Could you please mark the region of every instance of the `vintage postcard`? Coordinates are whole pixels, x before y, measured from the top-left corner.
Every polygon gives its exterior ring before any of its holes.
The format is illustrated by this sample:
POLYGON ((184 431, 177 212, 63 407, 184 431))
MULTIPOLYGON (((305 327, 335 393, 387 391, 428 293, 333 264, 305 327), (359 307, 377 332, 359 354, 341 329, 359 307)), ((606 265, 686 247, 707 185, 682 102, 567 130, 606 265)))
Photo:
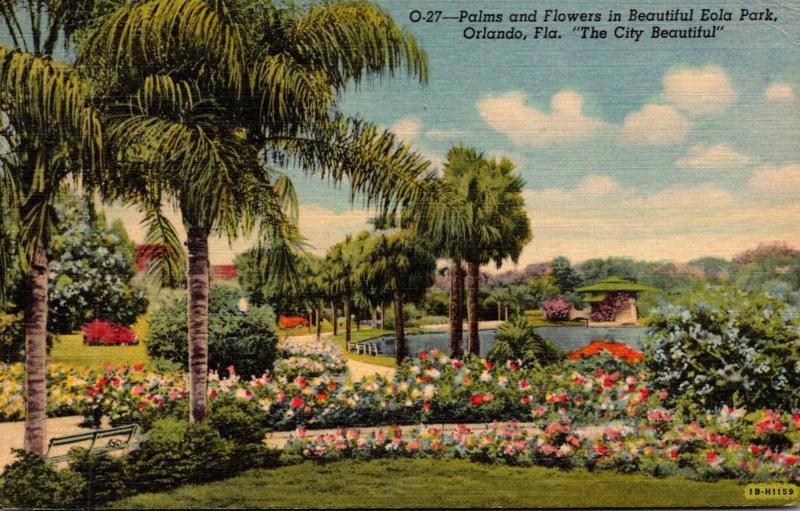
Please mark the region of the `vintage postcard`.
POLYGON ((782 1, 398 0, 0 0, 0 506, 10 508, 642 508, 767 507, 800 505, 800 2, 782 1))

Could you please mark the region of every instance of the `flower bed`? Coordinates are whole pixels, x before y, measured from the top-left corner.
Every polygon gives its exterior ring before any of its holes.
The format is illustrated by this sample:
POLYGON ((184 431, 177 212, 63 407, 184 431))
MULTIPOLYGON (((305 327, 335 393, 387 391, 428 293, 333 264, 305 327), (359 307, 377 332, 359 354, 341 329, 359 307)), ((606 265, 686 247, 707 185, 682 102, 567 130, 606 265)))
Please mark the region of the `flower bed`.
POLYGON ((641 362, 644 358, 643 354, 631 348, 625 344, 609 341, 594 341, 589 344, 569 354, 568 357, 571 360, 576 360, 585 357, 590 357, 596 355, 602 351, 609 353, 615 358, 619 359, 623 359, 629 362, 641 362))
MULTIPOLYGON (((475 461, 525 466, 536 465, 564 468, 585 467, 591 470, 615 470, 625 472, 644 472, 658 476, 678 474, 697 479, 736 478, 745 481, 793 480, 800 481, 800 442, 796 441, 780 448, 771 445, 757 426, 748 430, 751 439, 749 443, 740 442, 723 432, 732 425, 722 419, 715 429, 702 426, 696 422, 671 424, 673 417, 660 412, 632 426, 608 427, 593 437, 573 430, 567 417, 546 423, 537 432, 521 428, 513 422, 503 424, 493 423, 487 431, 474 433, 466 426, 460 425, 452 433, 444 433, 440 428, 420 426, 413 431, 405 432, 399 427, 391 427, 363 435, 358 429, 339 428, 337 433, 311 436, 302 428, 297 430, 288 442, 285 453, 305 459, 331 461, 349 458, 412 457, 465 458, 475 461)), ((800 414, 781 422, 788 436, 797 437, 800 431, 800 414)), ((766 420, 780 421, 788 418, 766 410, 756 424, 766 420)))
POLYGON ((287 330, 295 328, 299 326, 309 326, 309 321, 305 318, 301 316, 285 316, 281 315, 279 318, 279 328, 287 330))
POLYGON ((107 321, 95 320, 90 323, 84 325, 81 329, 84 339, 84 344, 93 345, 131 345, 138 344, 138 339, 134 331, 122 325, 107 321))

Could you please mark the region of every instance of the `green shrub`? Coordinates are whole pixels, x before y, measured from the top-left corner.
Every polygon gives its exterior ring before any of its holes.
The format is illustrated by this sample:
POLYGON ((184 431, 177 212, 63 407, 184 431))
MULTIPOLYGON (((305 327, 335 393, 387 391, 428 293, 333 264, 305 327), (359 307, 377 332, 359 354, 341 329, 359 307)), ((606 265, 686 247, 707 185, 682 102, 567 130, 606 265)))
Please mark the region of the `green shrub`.
POLYGON ((106 454, 93 452, 82 448, 75 448, 70 451, 71 459, 69 463, 69 470, 81 476, 86 485, 85 498, 87 504, 104 503, 119 499, 126 496, 126 461, 124 457, 111 457, 106 454))
POLYGON ((185 419, 165 418, 155 422, 137 448, 127 456, 127 478, 129 485, 136 493, 147 491, 168 489, 187 483, 196 483, 220 479, 232 473, 236 460, 232 459, 233 445, 230 441, 223 439, 217 430, 206 424, 190 424, 185 419))
POLYGON ((501 364, 509 360, 520 360, 526 365, 538 364, 545 365, 556 361, 561 358, 561 353, 552 343, 538 336, 533 328, 525 317, 521 315, 516 315, 506 322, 500 325, 498 329, 498 340, 489 353, 487 357, 501 364))
POLYGON ((234 444, 232 456, 239 469, 274 466, 277 462, 281 452, 266 448, 263 442, 268 429, 267 424, 268 418, 255 402, 227 401, 220 400, 215 402, 210 414, 209 425, 218 431, 221 437, 226 440, 230 440, 234 444))
MULTIPOLYGON (((275 331, 275 315, 270 307, 250 307, 245 315, 238 310, 239 299, 243 296, 238 289, 223 285, 212 285, 210 295, 208 356, 209 368, 226 376, 228 366, 234 365, 237 373, 243 377, 260 376, 266 370, 271 370, 277 354, 275 331)), ((151 315, 149 337, 147 341, 147 350, 150 357, 161 358, 180 364, 185 370, 188 358, 187 337, 186 300, 184 296, 163 305, 151 315)))
POLYGON ((59 471, 45 461, 43 456, 20 449, 13 449, 16 459, 13 463, 6 466, 0 480, 0 504, 4 507, 35 508, 68 508, 77 507, 83 501, 85 486, 85 482, 80 475, 70 470, 59 471))
MULTIPOLYGON (((20 362, 24 360, 25 336, 24 329, 24 322, 22 314, 11 315, 0 312, 0 362, 9 363, 20 362)), ((46 340, 48 354, 53 344, 53 335, 48 333, 46 340)))
POLYGON ((645 362, 654 387, 668 389, 671 396, 695 403, 706 410, 714 410, 725 404, 749 408, 796 409, 800 407, 800 331, 800 320, 797 309, 776 298, 741 291, 710 288, 702 292, 690 294, 673 305, 665 305, 653 312, 648 322, 651 332, 645 343, 645 362))

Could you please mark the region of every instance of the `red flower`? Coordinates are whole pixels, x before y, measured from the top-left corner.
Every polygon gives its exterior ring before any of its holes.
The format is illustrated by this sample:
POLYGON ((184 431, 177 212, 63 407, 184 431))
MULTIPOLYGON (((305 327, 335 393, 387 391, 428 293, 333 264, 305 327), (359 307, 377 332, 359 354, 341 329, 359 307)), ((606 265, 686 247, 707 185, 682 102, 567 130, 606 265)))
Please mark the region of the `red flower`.
POLYGON ((793 414, 791 417, 792 422, 795 428, 800 429, 800 414, 793 414))
POLYGON ((291 400, 291 404, 290 402, 292 408, 299 408, 304 405, 304 401, 300 396, 296 396, 291 400))
POLYGON ((484 363, 484 365, 487 370, 491 370, 492 369, 494 365, 492 361, 490 360, 486 360, 484 363))
POLYGON ((473 406, 477 406, 481 404, 483 400, 482 396, 479 394, 473 394, 471 397, 471 403, 473 406))
POLYGON ((296 378, 295 382, 297 386, 301 387, 301 388, 306 386, 307 384, 307 380, 305 376, 300 375, 296 378))
POLYGON ((431 404, 430 402, 424 402, 422 406, 425 411, 429 411, 430 410, 432 405, 431 404))
POLYGON ((318 392, 316 395, 317 402, 318 401, 323 402, 327 400, 328 399, 328 395, 326 393, 322 392, 318 392))
POLYGON ((605 445, 601 444, 597 444, 594 448, 595 452, 600 455, 602 456, 608 454, 609 450, 608 449, 605 445))
POLYGON ((521 399, 521 403, 525 405, 527 405, 530 403, 531 399, 529 395, 524 395, 521 399))
POLYGON ((143 370, 144 364, 140 363, 136 363, 138 364, 134 364, 133 367, 134 372, 139 372, 143 370))
POLYGON ((146 406, 145 403, 140 402, 137 406, 138 410, 142 411, 143 410, 144 410, 146 406))
POLYGON ((213 398, 217 396, 217 391, 215 389, 211 389, 209 392, 209 396, 212 398, 213 398))
POLYGON ((459 369, 463 366, 463 362, 460 360, 457 359, 453 361, 453 364, 454 368, 459 369))
POLYGON ((714 451, 712 450, 707 452, 706 457, 706 461, 710 464, 712 464, 716 462, 719 458, 718 454, 714 451))
POLYGON ((235 367, 234 365, 231 365, 227 367, 227 370, 230 376, 234 376, 236 374, 235 367))
POLYGON ((674 448, 669 451, 669 455, 672 459, 676 459, 678 457, 679 453, 679 452, 677 448, 674 448))
POLYGON ((418 357, 422 360, 427 360, 428 358, 428 353, 425 351, 421 351, 423 352, 419 352, 418 357))

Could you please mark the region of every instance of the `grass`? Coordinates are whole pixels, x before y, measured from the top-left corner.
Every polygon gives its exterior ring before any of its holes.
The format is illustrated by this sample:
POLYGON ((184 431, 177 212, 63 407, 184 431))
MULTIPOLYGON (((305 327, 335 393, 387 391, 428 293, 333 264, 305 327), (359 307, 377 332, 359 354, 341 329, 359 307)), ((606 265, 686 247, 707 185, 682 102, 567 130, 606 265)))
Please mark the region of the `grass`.
POLYGON ((147 363, 149 360, 143 340, 148 336, 149 324, 147 314, 139 318, 132 328, 140 340, 139 344, 130 346, 89 346, 83 344, 83 338, 81 332, 57 336, 49 356, 49 362, 55 364, 61 364, 76 368, 101 369, 107 363, 120 364, 147 363))
POLYGON ((272 469, 254 470, 224 481, 180 488, 170 492, 141 494, 116 503, 117 508, 346 508, 358 507, 381 508, 510 507, 521 508, 544 507, 696 507, 773 506, 790 504, 791 500, 744 500, 744 486, 729 480, 710 483, 697 482, 678 477, 656 478, 640 474, 622 474, 609 472, 591 473, 584 470, 564 471, 539 467, 527 468, 477 464, 464 460, 401 460, 346 461, 326 464, 306 463, 272 469))

